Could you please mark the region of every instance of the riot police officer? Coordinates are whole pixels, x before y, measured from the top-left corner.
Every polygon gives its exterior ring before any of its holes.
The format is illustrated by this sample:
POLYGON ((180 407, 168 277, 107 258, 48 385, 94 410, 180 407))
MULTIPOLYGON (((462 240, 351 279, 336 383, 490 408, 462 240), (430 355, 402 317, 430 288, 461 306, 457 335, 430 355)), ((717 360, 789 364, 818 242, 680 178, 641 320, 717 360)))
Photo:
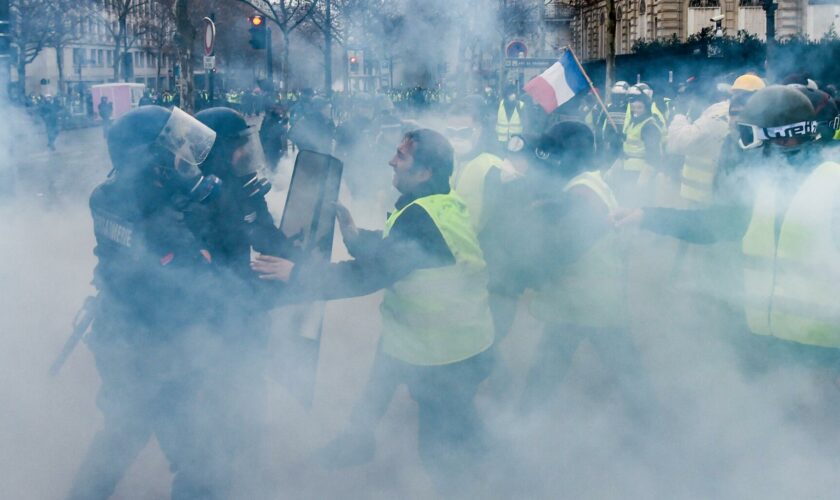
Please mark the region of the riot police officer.
MULTIPOLYGON (((250 268, 251 250, 268 255, 290 255, 285 246, 286 239, 275 225, 264 197, 272 187, 259 173, 266 166, 257 128, 249 126, 242 114, 230 108, 216 107, 199 112, 195 117, 216 133, 216 141, 207 159, 201 166, 203 174, 218 176, 222 181, 220 195, 214 203, 205 206, 205 215, 197 218, 195 230, 213 256, 213 267, 224 292, 213 297, 212 337, 220 347, 214 354, 213 368, 205 373, 202 383, 204 426, 200 430, 207 433, 206 440, 217 440, 218 450, 210 459, 219 491, 228 491, 234 477, 239 477, 243 487, 261 489, 259 477, 250 477, 249 473, 258 470, 255 464, 259 449, 265 393, 264 379, 267 360, 267 346, 270 321, 268 314, 283 286, 275 281, 261 280, 250 268)), ((236 492, 251 499, 259 495, 243 491, 236 492)))
POLYGON ((172 498, 206 498, 211 496, 203 461, 207 448, 192 431, 197 391, 195 382, 202 370, 202 337, 209 311, 198 295, 205 289, 213 289, 209 263, 213 258, 188 227, 185 215, 196 204, 215 198, 221 182, 216 177, 203 175, 198 167, 207 157, 217 134, 181 110, 148 105, 123 115, 109 130, 107 141, 113 169, 107 180, 96 188, 90 198, 98 259, 93 282, 99 292, 98 308, 87 343, 94 356, 102 383, 96 400, 104 418, 103 427, 97 432, 72 486, 69 499, 105 499, 111 496, 122 476, 154 434, 173 471, 172 498))

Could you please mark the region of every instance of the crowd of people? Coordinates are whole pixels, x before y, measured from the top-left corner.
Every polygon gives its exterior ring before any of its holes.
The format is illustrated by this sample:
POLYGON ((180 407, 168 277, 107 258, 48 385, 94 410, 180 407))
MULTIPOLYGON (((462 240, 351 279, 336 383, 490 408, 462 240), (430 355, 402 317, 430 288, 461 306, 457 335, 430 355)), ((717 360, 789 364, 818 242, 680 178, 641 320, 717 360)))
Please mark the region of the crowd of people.
POLYGON ((224 107, 208 107, 194 116, 154 101, 115 120, 106 136, 114 171, 90 196, 96 241, 98 305, 88 342, 103 381, 97 402, 105 418, 76 477, 70 499, 106 499, 151 436, 156 436, 173 472, 172 498, 229 498, 237 467, 258 469, 252 450, 259 439, 270 310, 287 304, 363 296, 383 289, 380 340, 369 381, 344 430, 313 459, 328 467, 344 467, 369 461, 375 453, 375 430, 399 385, 405 384, 419 408, 418 448, 422 462, 442 498, 467 498, 498 450, 474 403, 477 390, 499 366, 496 346, 509 333, 522 298, 528 296, 530 313, 544 326, 540 347, 515 406, 521 418, 549 410, 580 343, 588 341, 611 373, 632 433, 656 433, 667 415, 630 332, 639 259, 671 251, 675 268, 665 276, 695 282, 708 277, 718 286, 693 290, 691 300, 717 304, 739 335, 727 339, 748 374, 789 366, 833 370, 832 384, 840 374, 840 309, 832 302, 840 269, 837 206, 840 172, 835 146, 840 116, 834 95, 799 74, 773 85, 751 72, 720 85, 659 95, 649 84, 615 83, 605 108, 586 95, 546 115, 512 84, 498 98, 490 92, 452 99, 438 110, 408 114, 386 96, 359 95, 343 105, 338 124, 332 101, 311 91, 267 107, 259 130, 245 116, 259 111, 235 97, 224 107), (263 176, 301 149, 342 159, 345 183, 354 200, 396 199, 393 207, 382 205, 385 227, 372 230, 357 227, 350 209, 339 203, 336 217, 350 260, 334 263, 308 259, 277 227, 264 198, 272 186, 263 176), (664 245, 654 234, 693 244, 664 245), (733 292, 733 276, 743 272, 739 295, 733 292), (710 246, 721 241, 741 242, 737 247, 710 246))

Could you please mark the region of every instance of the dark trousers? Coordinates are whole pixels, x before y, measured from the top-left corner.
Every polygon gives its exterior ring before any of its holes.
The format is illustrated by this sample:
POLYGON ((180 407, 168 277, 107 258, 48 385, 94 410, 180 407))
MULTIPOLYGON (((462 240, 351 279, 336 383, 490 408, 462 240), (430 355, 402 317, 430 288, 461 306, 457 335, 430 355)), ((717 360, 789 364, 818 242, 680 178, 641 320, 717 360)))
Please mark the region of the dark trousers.
POLYGON ((386 412, 395 391, 400 384, 407 384, 412 399, 418 403, 418 438, 419 454, 423 464, 441 494, 448 496, 456 495, 463 487, 468 486, 487 444, 484 425, 477 412, 474 402, 474 398, 480 384, 489 374, 492 368, 493 350, 489 350, 460 362, 436 366, 418 366, 405 363, 378 351, 370 378, 360 400, 354 409, 350 424, 350 432, 371 433, 386 412))
POLYGON ((595 328, 576 325, 560 324, 546 324, 538 349, 536 360, 528 374, 521 404, 522 409, 526 414, 540 409, 557 396, 557 389, 567 375, 574 355, 582 341, 588 340, 601 359, 611 372, 618 391, 623 398, 629 416, 637 422, 647 424, 658 410, 654 390, 642 366, 640 354, 628 332, 622 329, 610 328, 595 328))
POLYGON ((142 335, 128 336, 109 325, 102 327, 99 323, 91 334, 89 341, 102 382, 96 402, 104 417, 103 425, 94 438, 78 472, 68 498, 90 500, 110 498, 128 469, 151 438, 155 436, 169 464, 173 477, 171 497, 176 500, 190 499, 224 499, 230 497, 235 466, 255 470, 253 461, 248 459, 257 447, 262 389, 262 365, 251 349, 237 349, 221 338, 211 336, 204 329, 169 340, 142 340, 142 335))

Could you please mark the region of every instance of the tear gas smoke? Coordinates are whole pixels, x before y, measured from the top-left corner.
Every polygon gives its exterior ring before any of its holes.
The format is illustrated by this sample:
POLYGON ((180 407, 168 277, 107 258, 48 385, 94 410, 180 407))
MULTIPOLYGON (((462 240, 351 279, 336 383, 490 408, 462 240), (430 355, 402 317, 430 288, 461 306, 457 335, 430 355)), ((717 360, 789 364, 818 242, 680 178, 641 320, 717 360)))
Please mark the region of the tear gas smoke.
MULTIPOLYGON (((691 260, 694 247, 652 233, 625 232, 642 243, 628 256, 628 323, 625 327, 655 399, 634 414, 627 406, 627 393, 644 390, 616 379, 616 367, 626 365, 632 352, 604 349, 601 339, 591 339, 572 349, 569 362, 550 367, 566 375, 545 381, 550 397, 531 415, 521 415, 519 404, 531 364, 545 349, 542 324, 530 314, 531 292, 520 298, 511 332, 494 347, 499 361, 475 398, 492 446, 480 474, 467 488, 472 498, 832 498, 838 487, 838 442, 831 417, 840 405, 833 371, 808 371, 794 364, 772 366, 766 371, 744 370, 734 347, 746 331, 741 315, 738 244, 722 242, 704 250, 716 256, 715 273, 701 273, 691 260)), ((3 289, 0 314, 4 343, 0 353, 0 396, 6 403, 0 417, 1 498, 23 499, 59 498, 67 493, 92 438, 103 422, 95 401, 100 382, 91 353, 81 344, 56 379, 46 373, 66 338, 77 308, 92 291, 94 237, 87 197, 111 168, 99 129, 64 134, 54 155, 42 152, 43 132, 37 122, 8 108, 1 111, 8 124, 0 131, 1 171, 16 171, 16 191, 0 201, 0 276, 3 289)), ((269 349, 237 353, 254 359, 221 358, 214 371, 221 379, 234 366, 266 366, 239 380, 243 398, 264 386, 251 422, 250 459, 234 469, 234 498, 435 498, 435 488, 418 455, 416 406, 404 386, 399 388, 376 430, 376 455, 370 463, 336 471, 323 468, 312 457, 344 428, 367 380, 379 341, 381 292, 326 303, 313 408, 307 410, 273 377, 280 359, 276 339, 288 334, 288 307, 272 310, 269 349)), ((381 229, 397 195, 390 184, 393 171, 388 165, 403 131, 420 125, 446 132, 448 117, 438 109, 402 117, 406 123, 394 136, 385 131, 375 148, 335 149, 346 165, 341 197, 361 228, 381 229)), ((473 3, 405 2, 398 13, 405 18, 393 47, 406 61, 404 81, 422 85, 432 80, 442 53, 450 53, 461 21, 441 12, 469 12, 471 31, 489 39, 499 28, 487 9, 474 9, 473 3)), ((159 445, 151 439, 120 482, 114 498, 159 498, 168 496, 172 477, 159 445)), ((278 223, 294 163, 294 150, 280 162, 267 203, 278 223)), ((197 297, 220 292, 232 309, 251 307, 245 300, 192 276, 185 277, 197 297)), ((184 352, 207 353, 209 340, 199 330, 184 340, 184 352)), ((332 261, 350 257, 337 231, 332 261)), ((774 166, 765 160, 751 175, 771 175, 774 166)), ((311 47, 293 56, 293 66, 304 67, 298 56, 311 60, 311 47)), ((201 311, 203 298, 180 302, 201 311)), ((228 333, 239 336, 241 325, 224 325, 228 333)), ((238 404, 222 401, 213 411, 238 404)), ((527 246, 530 242, 510 241, 507 246, 527 246)), ((492 125, 485 125, 484 136, 493 136, 492 125)), ((192 415, 196 422, 210 424, 200 415, 192 415)), ((537 222, 521 219, 524 228, 537 222)))

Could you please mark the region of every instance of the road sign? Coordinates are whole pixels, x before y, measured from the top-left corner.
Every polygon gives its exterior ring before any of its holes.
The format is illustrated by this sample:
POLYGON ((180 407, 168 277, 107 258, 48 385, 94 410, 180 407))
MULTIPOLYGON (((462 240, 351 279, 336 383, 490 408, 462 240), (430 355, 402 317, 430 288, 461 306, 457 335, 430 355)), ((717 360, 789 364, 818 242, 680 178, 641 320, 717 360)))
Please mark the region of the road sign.
POLYGON ((507 58, 523 58, 527 57, 528 50, 526 45, 523 41, 517 40, 513 40, 506 45, 505 52, 507 58))
POLYGON ((546 69, 559 60, 556 58, 509 58, 505 60, 507 68, 542 68, 546 69))
MULTIPOLYGON (((214 52, 215 34, 215 24, 210 18, 206 17, 203 20, 205 24, 204 39, 204 48, 205 56, 213 56, 214 52)), ((205 64, 206 67, 206 61, 205 64)))
POLYGON ((215 56, 204 56, 204 69, 209 71, 215 69, 215 56))

